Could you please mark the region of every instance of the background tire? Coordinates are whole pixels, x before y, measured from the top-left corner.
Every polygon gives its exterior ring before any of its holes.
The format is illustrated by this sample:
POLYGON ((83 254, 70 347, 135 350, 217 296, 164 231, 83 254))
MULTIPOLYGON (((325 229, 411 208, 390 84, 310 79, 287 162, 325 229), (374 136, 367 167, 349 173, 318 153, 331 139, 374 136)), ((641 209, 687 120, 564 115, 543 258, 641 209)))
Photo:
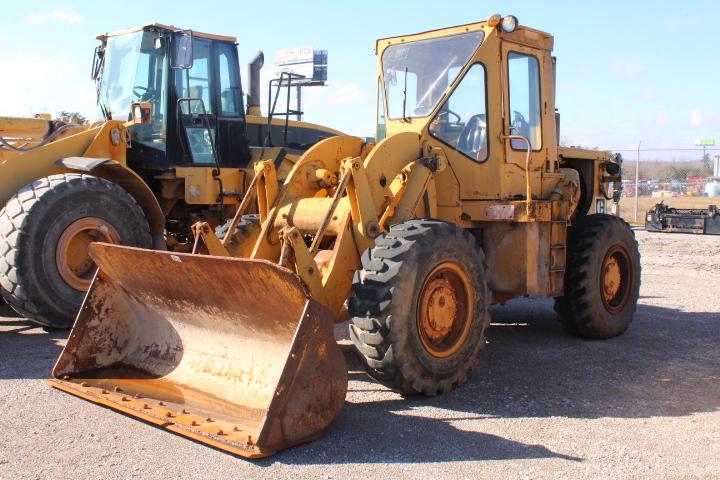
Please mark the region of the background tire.
MULTIPOLYGON (((237 227, 238 230, 243 230, 247 228, 251 228, 255 226, 260 224, 260 214, 247 214, 242 216, 240 221, 237 227)), ((226 234, 232 222, 232 219, 228 219, 224 224, 220 225, 215 228, 215 235, 222 241, 226 234)))
POLYGON ((604 339, 619 335, 626 331, 633 319, 639 296, 641 268, 638 245, 628 224, 619 217, 603 214, 594 214, 583 218, 572 226, 569 233, 567 265, 564 283, 564 296, 555 299, 555 309, 564 328, 571 334, 585 338, 604 339), (622 279, 618 284, 613 277, 622 279))
MULTIPOLYGON (((232 237, 229 243, 226 247, 231 255, 235 257, 249 257, 258 235, 261 229, 260 218, 259 214, 247 214, 242 216, 232 237)), ((232 222, 231 218, 223 224, 216 227, 215 234, 221 242, 222 242, 232 222)))
POLYGON ((42 325, 57 328, 70 328, 86 292, 67 280, 69 271, 77 274, 76 280, 85 285, 94 273, 94 264, 81 257, 83 241, 95 238, 106 241, 118 240, 122 244, 151 249, 151 239, 148 222, 142 210, 129 193, 114 183, 90 175, 69 173, 51 176, 37 180, 22 188, 0 211, 0 294, 18 313, 42 325), (59 247, 75 252, 83 263, 81 271, 73 264, 74 271, 57 255, 59 247), (101 230, 93 230, 93 225, 100 225, 101 230))
POLYGON ((362 257, 362 269, 355 273, 349 307, 352 322, 350 326, 350 336, 370 375, 393 390, 406 394, 418 394, 433 395, 446 392, 466 381, 470 372, 478 363, 478 352, 484 345, 484 330, 489 323, 488 305, 490 297, 487 287, 483 253, 472 235, 452 224, 429 220, 414 220, 392 226, 388 233, 378 238, 375 247, 365 252, 362 257), (428 291, 444 292, 443 282, 451 282, 455 273, 441 273, 446 265, 459 269, 459 275, 466 280, 466 303, 461 302, 463 287, 446 287, 459 293, 449 305, 453 305, 457 312, 467 311, 467 317, 457 316, 452 325, 448 332, 433 339, 428 337, 428 329, 425 323, 428 291))

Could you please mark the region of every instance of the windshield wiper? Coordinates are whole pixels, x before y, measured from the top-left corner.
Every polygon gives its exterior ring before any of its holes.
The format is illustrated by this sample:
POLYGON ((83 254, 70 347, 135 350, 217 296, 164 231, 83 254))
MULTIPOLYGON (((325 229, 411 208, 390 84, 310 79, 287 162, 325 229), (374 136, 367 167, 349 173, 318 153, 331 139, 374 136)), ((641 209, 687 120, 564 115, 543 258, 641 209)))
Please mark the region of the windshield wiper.
POLYGON ((406 112, 407 87, 407 82, 408 68, 409 67, 405 66, 404 71, 404 80, 403 101, 403 108, 402 112, 403 120, 407 122, 409 122, 410 119, 407 117, 406 112))
POLYGON ((108 121, 112 119, 111 117, 111 113, 104 103, 101 99, 98 99, 98 104, 100 108, 102 114, 105 120, 108 121))

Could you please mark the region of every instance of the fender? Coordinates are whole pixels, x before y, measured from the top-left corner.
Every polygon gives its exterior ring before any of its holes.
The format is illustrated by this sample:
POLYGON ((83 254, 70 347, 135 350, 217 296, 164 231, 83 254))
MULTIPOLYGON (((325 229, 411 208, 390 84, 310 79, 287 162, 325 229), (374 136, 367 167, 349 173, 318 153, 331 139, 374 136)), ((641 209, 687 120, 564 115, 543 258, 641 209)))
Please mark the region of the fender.
POLYGON ((147 217, 153 242, 153 249, 165 249, 164 229, 165 225, 165 217, 157 199, 151 189, 137 173, 117 161, 107 158, 77 157, 68 157, 55 161, 56 165, 62 167, 67 171, 84 172, 117 184, 130 194, 137 202, 147 217))

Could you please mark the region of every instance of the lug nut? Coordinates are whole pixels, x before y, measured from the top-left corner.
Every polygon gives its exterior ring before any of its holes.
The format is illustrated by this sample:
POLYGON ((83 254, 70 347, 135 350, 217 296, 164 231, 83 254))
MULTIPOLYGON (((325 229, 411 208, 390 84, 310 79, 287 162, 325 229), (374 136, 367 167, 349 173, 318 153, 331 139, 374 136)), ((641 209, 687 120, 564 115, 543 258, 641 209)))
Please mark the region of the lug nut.
POLYGON ((194 420, 192 420, 191 425, 192 426, 199 426, 198 422, 194 420))
POLYGON ((122 392, 122 390, 119 386, 115 386, 114 389, 115 392, 122 392))
POLYGON ((217 431, 217 435, 220 436, 224 435, 224 433, 222 429, 218 429, 217 431))
POLYGON ((191 413, 186 409, 183 409, 182 412, 182 414, 187 414, 191 413))
POLYGON ((208 422, 213 422, 213 419, 211 417, 207 417, 206 420, 208 422))
POLYGON ((89 387, 89 383, 87 382, 81 382, 81 387, 89 387))

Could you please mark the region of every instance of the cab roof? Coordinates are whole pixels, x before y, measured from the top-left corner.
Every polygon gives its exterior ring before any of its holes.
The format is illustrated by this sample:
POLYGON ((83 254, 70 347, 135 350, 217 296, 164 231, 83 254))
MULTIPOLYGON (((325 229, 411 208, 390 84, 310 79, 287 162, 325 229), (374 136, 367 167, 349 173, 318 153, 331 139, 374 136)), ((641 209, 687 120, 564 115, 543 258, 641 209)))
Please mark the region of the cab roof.
MULTIPOLYGON (((156 23, 150 23, 138 27, 130 28, 118 31, 104 33, 97 36, 96 38, 102 41, 107 40, 108 37, 124 35, 141 31, 156 30, 179 31, 183 31, 187 30, 175 26, 156 23)), ((191 30, 193 36, 213 40, 237 43, 237 37, 217 35, 191 30)))
POLYGON ((548 33, 544 32, 520 25, 517 28, 514 32, 508 33, 504 32, 499 26, 493 27, 489 26, 487 20, 485 21, 470 23, 430 30, 412 34, 390 37, 381 38, 376 41, 375 48, 375 53, 377 54, 383 51, 388 46, 400 43, 409 42, 458 34, 467 32, 484 30, 487 33, 493 30, 497 31, 501 38, 505 38, 511 41, 551 51, 553 48, 554 41, 553 36, 548 33))

